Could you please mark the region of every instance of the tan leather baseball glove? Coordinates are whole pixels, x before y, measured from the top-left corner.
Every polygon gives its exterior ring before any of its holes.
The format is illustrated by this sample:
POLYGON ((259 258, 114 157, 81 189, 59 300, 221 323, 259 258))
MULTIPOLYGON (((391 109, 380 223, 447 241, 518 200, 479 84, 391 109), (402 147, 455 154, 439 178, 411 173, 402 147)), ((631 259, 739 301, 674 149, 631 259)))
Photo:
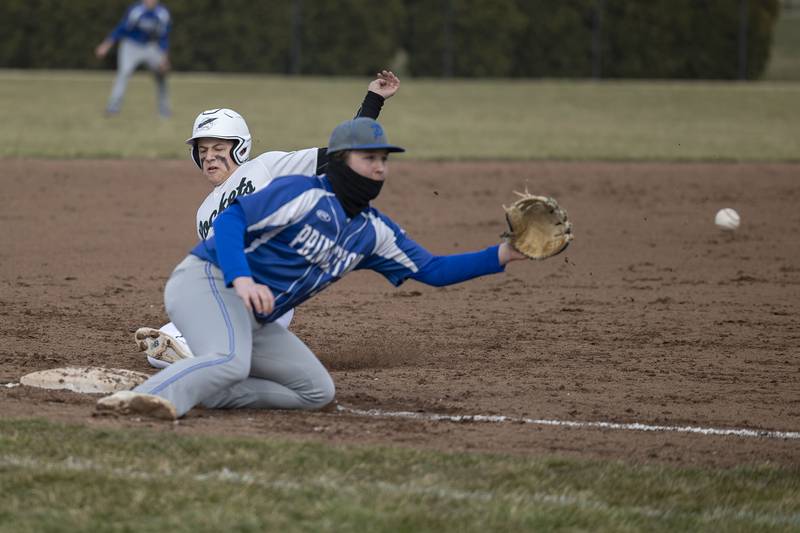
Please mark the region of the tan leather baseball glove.
POLYGON ((560 207, 554 198, 534 195, 527 193, 514 192, 521 197, 508 207, 504 206, 509 230, 501 235, 510 245, 523 254, 532 259, 544 259, 555 255, 565 250, 573 238, 572 225, 568 218, 566 211, 560 207))

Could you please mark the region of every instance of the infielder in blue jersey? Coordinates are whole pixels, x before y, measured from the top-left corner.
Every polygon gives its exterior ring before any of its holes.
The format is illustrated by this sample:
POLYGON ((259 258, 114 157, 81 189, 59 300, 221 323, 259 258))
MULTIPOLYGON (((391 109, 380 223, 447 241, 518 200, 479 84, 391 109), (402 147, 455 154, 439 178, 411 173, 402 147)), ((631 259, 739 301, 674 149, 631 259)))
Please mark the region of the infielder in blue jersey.
POLYGON ((105 57, 113 45, 118 42, 117 73, 106 109, 107 114, 112 115, 119 112, 129 79, 139 65, 145 64, 154 74, 157 86, 158 110, 163 118, 171 115, 166 80, 170 65, 168 57, 169 37, 171 26, 170 12, 156 0, 143 0, 130 6, 119 23, 110 34, 95 50, 96 56, 101 59, 105 57))
POLYGON ((184 335, 196 357, 174 362, 131 391, 120 391, 97 401, 98 411, 133 413, 167 419, 181 417, 196 405, 214 408, 320 409, 332 401, 336 390, 328 372, 307 346, 290 331, 274 323, 275 319, 353 271, 368 269, 380 273, 397 287, 409 278, 437 287, 503 271, 507 262, 526 258, 505 242, 476 252, 436 257, 410 238, 393 220, 370 205, 388 176, 387 154, 405 150, 389 143, 380 124, 369 118, 356 118, 336 126, 328 144, 329 164, 325 175, 293 175, 276 178, 257 193, 237 198, 213 223, 214 235, 196 245, 173 272, 165 288, 165 306, 170 317, 184 335))
MULTIPOLYGON (((264 187, 276 177, 290 174, 321 175, 325 173, 328 163, 327 148, 309 148, 292 151, 269 151, 250 159, 252 139, 248 126, 243 117, 233 110, 224 108, 202 111, 194 121, 191 137, 185 142, 190 146, 190 156, 213 188, 198 209, 195 222, 199 239, 207 239, 213 232, 212 223, 237 197, 254 193, 264 187)), ((148 362, 154 367, 162 368, 173 362, 193 355, 181 332, 171 322, 158 329, 147 327, 138 328, 134 336, 138 348, 146 354, 148 362)), ((392 71, 382 69, 369 84, 367 93, 356 113, 356 117, 377 118, 385 101, 399 91, 400 81, 392 71)), ((293 309, 275 320, 279 324, 288 328, 293 316, 293 309)))

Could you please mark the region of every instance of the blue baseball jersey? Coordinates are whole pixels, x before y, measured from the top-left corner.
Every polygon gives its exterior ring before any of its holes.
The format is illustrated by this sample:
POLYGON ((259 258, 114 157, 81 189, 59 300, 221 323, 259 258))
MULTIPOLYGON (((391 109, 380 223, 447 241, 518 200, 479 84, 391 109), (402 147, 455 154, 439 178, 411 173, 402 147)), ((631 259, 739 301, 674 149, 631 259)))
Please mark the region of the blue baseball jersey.
POLYGON ((421 269, 434 258, 428 251, 408 237, 400 227, 378 210, 371 207, 349 220, 325 176, 285 176, 275 179, 255 194, 240 197, 214 221, 215 236, 197 244, 191 253, 220 267, 228 284, 240 276, 252 276, 255 281, 268 286, 275 297, 275 309, 268 315, 255 315, 260 321, 269 322, 303 302, 353 270, 370 269, 380 273, 396 286, 421 269), (230 253, 234 249, 245 253, 230 253), (226 225, 236 228, 233 232, 226 225))
POLYGON ((167 51, 169 44, 169 35, 171 28, 171 18, 168 9, 159 3, 152 9, 148 9, 141 1, 128 7, 122 19, 112 32, 110 38, 115 41, 125 38, 144 44, 155 41, 163 51, 167 51))

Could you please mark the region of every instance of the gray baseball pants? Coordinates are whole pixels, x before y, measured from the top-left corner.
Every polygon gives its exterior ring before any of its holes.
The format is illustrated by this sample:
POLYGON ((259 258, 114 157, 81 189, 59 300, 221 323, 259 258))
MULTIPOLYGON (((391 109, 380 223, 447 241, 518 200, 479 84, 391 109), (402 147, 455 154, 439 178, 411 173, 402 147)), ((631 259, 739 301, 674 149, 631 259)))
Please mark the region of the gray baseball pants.
POLYGON ((108 113, 116 113, 120 110, 129 79, 139 65, 144 64, 154 73, 157 87, 158 107, 159 112, 163 117, 171 114, 166 81, 166 76, 158 70, 164 55, 157 43, 153 42, 144 45, 129 39, 121 39, 118 48, 118 64, 117 73, 107 107, 108 113))
POLYGON ((184 336, 195 357, 181 360, 162 370, 133 390, 137 392, 157 395, 173 402, 180 417, 197 404, 210 408, 318 409, 332 402, 335 392, 334 384, 326 369, 313 353, 292 333, 278 324, 257 322, 233 289, 226 287, 220 268, 189 254, 175 269, 165 287, 165 304, 169 316, 184 336))

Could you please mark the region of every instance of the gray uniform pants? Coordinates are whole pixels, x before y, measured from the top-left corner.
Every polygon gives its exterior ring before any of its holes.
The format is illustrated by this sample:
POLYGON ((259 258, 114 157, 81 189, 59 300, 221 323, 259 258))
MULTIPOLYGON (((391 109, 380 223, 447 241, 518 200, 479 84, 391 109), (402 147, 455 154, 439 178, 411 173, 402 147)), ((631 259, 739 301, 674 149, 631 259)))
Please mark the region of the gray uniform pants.
POLYGON ((129 39, 121 39, 118 48, 118 64, 117 73, 107 107, 107 111, 111 113, 119 112, 129 79, 139 65, 144 64, 153 72, 156 80, 159 112, 162 116, 170 116, 170 108, 166 80, 166 76, 158 70, 164 56, 163 52, 155 41, 144 45, 129 39))
POLYGON ((173 402, 180 417, 198 404, 211 408, 243 408, 314 409, 323 407, 334 399, 335 388, 330 375, 318 359, 293 333, 275 323, 259 324, 232 288, 226 288, 221 271, 212 264, 190 255, 175 268, 165 288, 165 304, 169 316, 184 336, 195 357, 181 360, 160 371, 134 390, 138 392, 157 395, 173 402))

